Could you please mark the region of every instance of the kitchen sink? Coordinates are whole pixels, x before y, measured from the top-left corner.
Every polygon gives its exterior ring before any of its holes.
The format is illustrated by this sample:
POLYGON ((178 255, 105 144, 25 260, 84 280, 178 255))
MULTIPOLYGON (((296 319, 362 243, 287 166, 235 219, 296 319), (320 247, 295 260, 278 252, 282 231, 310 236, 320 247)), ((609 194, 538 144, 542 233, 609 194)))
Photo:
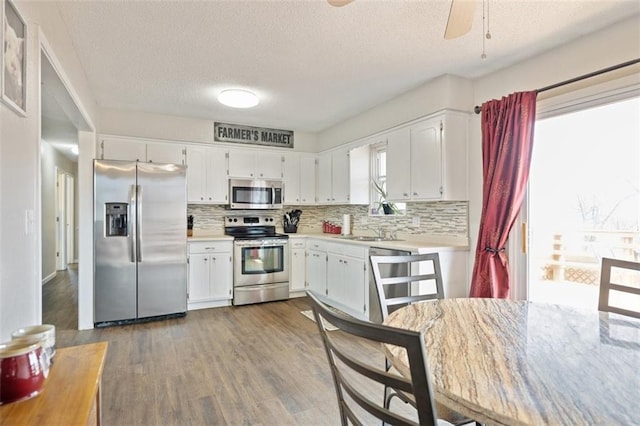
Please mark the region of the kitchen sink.
POLYGON ((403 241, 398 239, 392 238, 385 238, 373 236, 341 236, 340 238, 349 240, 358 241, 370 241, 368 242, 375 241, 403 241))

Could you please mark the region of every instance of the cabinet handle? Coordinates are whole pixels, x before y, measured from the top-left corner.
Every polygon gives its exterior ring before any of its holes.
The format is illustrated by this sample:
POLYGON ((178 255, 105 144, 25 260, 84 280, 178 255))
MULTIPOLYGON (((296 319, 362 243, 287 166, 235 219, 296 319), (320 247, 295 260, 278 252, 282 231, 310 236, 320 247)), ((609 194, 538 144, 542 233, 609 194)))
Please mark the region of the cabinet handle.
POLYGON ((209 200, 212 200, 212 197, 209 197, 209 200))
POLYGON ((407 193, 403 193, 403 196, 407 197, 409 194, 407 193))
POLYGON ((204 197, 200 197, 202 201, 203 199, 204 201, 204 197))
POLYGON ((418 193, 416 192, 413 193, 414 196, 418 196, 418 193))
POLYGON ((343 263, 346 265, 347 265, 348 261, 347 263, 346 259, 343 263))

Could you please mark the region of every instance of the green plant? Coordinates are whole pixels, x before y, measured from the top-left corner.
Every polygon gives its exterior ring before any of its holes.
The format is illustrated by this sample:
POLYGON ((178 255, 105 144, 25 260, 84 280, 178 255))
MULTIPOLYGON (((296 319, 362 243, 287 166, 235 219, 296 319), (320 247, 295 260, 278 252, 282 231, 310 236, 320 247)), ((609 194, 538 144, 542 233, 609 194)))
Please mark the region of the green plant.
POLYGON ((378 212, 382 211, 386 214, 399 214, 400 212, 396 205, 394 203, 387 200, 387 194, 385 189, 376 181, 372 179, 372 181, 377 193, 379 194, 378 205, 378 212), (387 207, 385 210, 385 205, 387 207))

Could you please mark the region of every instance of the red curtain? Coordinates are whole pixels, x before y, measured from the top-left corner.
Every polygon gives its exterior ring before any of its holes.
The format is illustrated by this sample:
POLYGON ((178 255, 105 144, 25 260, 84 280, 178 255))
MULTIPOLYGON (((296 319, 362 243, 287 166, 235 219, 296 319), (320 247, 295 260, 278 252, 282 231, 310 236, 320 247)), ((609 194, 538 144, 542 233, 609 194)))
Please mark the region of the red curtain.
POLYGON ((481 121, 483 160, 483 205, 471 284, 470 297, 509 298, 510 284, 508 261, 504 248, 510 231, 518 215, 525 194, 529 173, 533 141, 537 91, 515 93, 501 99, 488 101, 482 105, 482 117, 481 121))

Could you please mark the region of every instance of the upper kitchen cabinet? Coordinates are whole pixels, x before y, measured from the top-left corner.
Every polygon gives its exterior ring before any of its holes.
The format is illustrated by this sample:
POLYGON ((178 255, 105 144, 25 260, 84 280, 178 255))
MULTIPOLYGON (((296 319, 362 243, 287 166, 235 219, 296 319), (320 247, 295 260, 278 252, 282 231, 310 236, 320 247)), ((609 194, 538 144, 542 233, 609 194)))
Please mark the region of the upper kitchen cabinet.
POLYGON ((185 164, 185 150, 184 145, 176 143, 151 142, 140 139, 125 139, 105 137, 99 139, 99 151, 101 159, 162 163, 185 164))
POLYGON ((387 188, 388 198, 392 201, 468 200, 467 183, 467 115, 462 113, 447 112, 387 133, 387 188))
POLYGON ((316 170, 317 156, 310 154, 286 153, 284 156, 283 170, 284 192, 284 203, 289 205, 294 204, 315 204, 316 200, 316 170))
POLYGON ((368 204, 369 188, 369 150, 367 146, 350 149, 346 148, 340 148, 332 151, 321 153, 318 158, 318 203, 325 204, 368 204))
POLYGON ((236 178, 261 179, 282 179, 282 153, 275 153, 264 150, 234 149, 229 150, 229 176, 236 178))
POLYGON ((187 150, 187 194, 189 203, 202 204, 228 204, 228 179, 227 154, 226 150, 211 147, 189 146, 187 150))

